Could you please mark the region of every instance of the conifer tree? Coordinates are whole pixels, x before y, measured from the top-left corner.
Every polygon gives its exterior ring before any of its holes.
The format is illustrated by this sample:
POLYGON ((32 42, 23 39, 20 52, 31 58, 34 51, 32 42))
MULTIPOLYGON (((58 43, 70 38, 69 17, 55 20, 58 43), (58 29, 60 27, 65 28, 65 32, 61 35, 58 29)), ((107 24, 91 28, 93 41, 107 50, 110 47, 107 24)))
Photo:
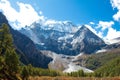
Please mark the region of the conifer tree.
POLYGON ((14 77, 16 77, 17 72, 18 74, 19 68, 19 59, 15 51, 13 43, 12 36, 10 33, 9 26, 8 28, 7 24, 2 24, 2 26, 0 30, 0 64, 3 64, 0 66, 2 71, 4 74, 5 75, 8 77, 10 78, 8 79, 13 79, 14 80, 13 76, 14 77), (3 65, 3 69, 2 67, 3 65))
POLYGON ((23 79, 26 80, 28 79, 29 75, 29 71, 27 67, 28 66, 24 66, 21 74, 23 79))

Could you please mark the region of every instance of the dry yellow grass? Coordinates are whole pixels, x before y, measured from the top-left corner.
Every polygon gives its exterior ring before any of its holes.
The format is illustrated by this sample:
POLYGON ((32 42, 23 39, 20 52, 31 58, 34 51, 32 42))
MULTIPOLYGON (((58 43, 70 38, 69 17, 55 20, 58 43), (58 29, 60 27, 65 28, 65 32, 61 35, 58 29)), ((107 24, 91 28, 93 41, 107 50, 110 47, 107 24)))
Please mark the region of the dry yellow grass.
POLYGON ((35 77, 29 77, 29 80, 120 80, 120 77, 106 78, 102 78, 88 77, 53 77, 43 76, 41 77, 37 76, 35 77))

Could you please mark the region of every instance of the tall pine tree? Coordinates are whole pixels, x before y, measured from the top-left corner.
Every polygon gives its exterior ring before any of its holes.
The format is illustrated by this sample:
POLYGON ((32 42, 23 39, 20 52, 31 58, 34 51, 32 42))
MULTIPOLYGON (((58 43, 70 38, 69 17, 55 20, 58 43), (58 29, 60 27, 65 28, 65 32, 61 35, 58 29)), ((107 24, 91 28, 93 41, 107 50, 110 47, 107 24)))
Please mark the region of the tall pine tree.
POLYGON ((2 26, 0 30, 0 57, 2 57, 0 60, 0 64, 2 64, 2 66, 0 66, 1 68, 2 73, 4 73, 4 75, 10 79, 11 79, 15 80, 16 78, 16 74, 19 73, 19 59, 15 51, 13 43, 12 35, 10 33, 9 26, 8 28, 7 24, 2 24, 2 26), (4 66, 3 68, 1 67, 4 66))

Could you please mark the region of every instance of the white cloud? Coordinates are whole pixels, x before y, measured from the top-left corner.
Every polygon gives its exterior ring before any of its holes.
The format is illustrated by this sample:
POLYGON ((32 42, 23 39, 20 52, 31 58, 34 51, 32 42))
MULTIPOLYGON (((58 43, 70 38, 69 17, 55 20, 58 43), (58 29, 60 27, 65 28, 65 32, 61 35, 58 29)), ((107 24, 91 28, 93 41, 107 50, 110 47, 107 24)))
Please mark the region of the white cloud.
POLYGON ((40 11, 39 14, 42 15, 43 13, 44 12, 40 11))
POLYGON ((96 24, 94 22, 90 22, 91 26, 92 25, 96 24))
POLYGON ((99 21, 99 23, 98 24, 94 24, 92 25, 91 23, 90 25, 85 25, 86 27, 89 28, 90 30, 101 38, 105 40, 108 40, 108 41, 112 39, 117 38, 117 37, 120 37, 120 31, 115 30, 112 26, 114 25, 114 22, 113 21, 109 21, 109 22, 108 21, 99 21), (108 32, 107 32, 106 36, 104 35, 105 30, 108 29, 108 32), (97 25, 97 26, 94 26, 94 28, 90 26, 97 25), (98 29, 97 31, 96 29, 98 29), (96 27, 97 27, 97 28, 96 27))
POLYGON ((102 28, 102 31, 104 31, 104 30, 112 27, 113 24, 114 26, 114 22, 113 21, 107 22, 103 21, 99 21, 98 27, 96 28, 102 28))
POLYGON ((114 22, 112 21, 107 22, 109 21, 99 21, 97 28, 102 28, 102 29, 98 31, 98 35, 100 36, 105 40, 110 40, 115 38, 120 37, 120 31, 115 30, 112 26, 114 25, 114 22), (104 33, 107 28, 108 30, 108 31, 105 37, 104 34, 104 33))
POLYGON ((111 28, 109 28, 108 31, 107 36, 104 38, 110 40, 115 38, 120 37, 120 31, 116 31, 115 29, 111 28))
POLYGON ((17 11, 11 7, 11 5, 8 0, 1 0, 0 3, 0 7, 1 11, 3 11, 5 15, 6 15, 9 20, 13 22, 14 21, 16 21, 16 16, 18 13, 19 12, 15 12, 17 11))
POLYGON ((102 38, 106 40, 110 40, 115 38, 120 37, 120 31, 115 30, 112 26, 114 25, 114 22, 112 21, 106 22, 108 21, 103 22, 105 21, 99 21, 98 26, 96 27, 101 28, 102 28, 98 33, 99 37, 101 35, 102 38), (103 35, 106 29, 108 29, 107 35, 105 36, 103 35))
POLYGON ((19 12, 14 9, 11 5, 9 1, 10 0, 1 0, 0 3, 0 10, 5 14, 7 18, 14 27, 14 28, 18 29, 27 25, 32 25, 30 24, 34 22, 39 19, 40 19, 44 20, 45 18, 46 17, 42 16, 42 13, 40 10, 40 14, 41 16, 39 16, 39 15, 35 10, 30 4, 26 4, 19 2, 17 2, 17 4, 19 7, 19 12))
POLYGON ((20 8, 20 12, 18 14, 17 19, 20 23, 20 26, 30 25, 30 24, 39 19, 39 15, 38 14, 31 5, 18 2, 17 3, 20 8))
POLYGON ((120 21, 120 10, 114 15, 113 16, 114 20, 116 21, 120 21))
POLYGON ((112 4, 113 10, 115 8, 119 11, 117 13, 113 15, 114 20, 119 21, 120 21, 120 0, 110 0, 111 6, 112 4))
POLYGON ((110 0, 110 4, 111 3, 113 8, 115 8, 120 9, 120 0, 110 0))

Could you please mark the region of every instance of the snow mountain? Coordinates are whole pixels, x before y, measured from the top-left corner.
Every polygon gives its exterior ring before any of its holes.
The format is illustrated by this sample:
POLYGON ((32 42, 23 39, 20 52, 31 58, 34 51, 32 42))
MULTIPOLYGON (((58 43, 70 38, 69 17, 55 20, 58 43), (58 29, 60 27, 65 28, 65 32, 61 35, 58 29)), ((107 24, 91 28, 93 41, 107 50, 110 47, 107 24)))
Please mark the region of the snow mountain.
POLYGON ((27 29, 32 28, 36 28, 34 27, 39 26, 41 29, 46 30, 52 30, 62 32, 71 33, 75 33, 78 29, 78 27, 76 25, 69 21, 55 21, 47 20, 43 22, 42 20, 39 20, 33 23, 29 26, 28 25, 29 28, 27 29))
POLYGON ((60 54, 71 55, 76 55, 82 52, 88 54, 90 54, 100 49, 106 45, 103 40, 96 35, 85 26, 83 25, 80 29, 79 27, 74 25, 73 23, 69 22, 58 22, 49 24, 45 23, 47 24, 42 24, 38 21, 39 22, 34 22, 31 26, 27 26, 24 28, 23 28, 20 30, 19 31, 27 36, 35 43, 37 48, 40 50, 49 50, 56 53, 60 54))
POLYGON ((74 35, 72 39, 73 39, 71 43, 74 50, 76 50, 78 52, 90 53, 98 50, 102 48, 100 47, 104 47, 106 45, 103 40, 96 35, 85 26, 83 25, 74 35))

